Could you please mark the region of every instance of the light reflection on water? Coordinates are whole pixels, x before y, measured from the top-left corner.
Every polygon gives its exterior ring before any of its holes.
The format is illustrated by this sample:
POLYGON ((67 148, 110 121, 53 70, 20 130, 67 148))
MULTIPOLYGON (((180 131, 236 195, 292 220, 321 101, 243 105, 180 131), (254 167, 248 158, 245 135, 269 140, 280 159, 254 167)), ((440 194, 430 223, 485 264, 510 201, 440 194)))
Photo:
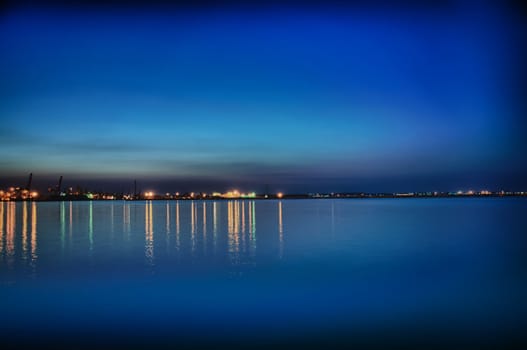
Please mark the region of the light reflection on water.
MULTIPOLYGON (((39 258, 37 246, 42 248, 48 261, 57 258, 51 252, 62 251, 64 262, 84 256, 114 256, 117 260, 122 253, 129 260, 140 259, 137 249, 142 234, 143 256, 148 267, 156 263, 169 264, 171 259, 176 257, 184 264, 193 261, 216 263, 214 256, 229 258, 220 262, 220 266, 252 263, 259 253, 267 259, 277 258, 282 259, 288 254, 309 248, 309 252, 318 249, 322 254, 326 248, 338 252, 356 250, 355 244, 378 244, 379 249, 392 248, 399 245, 388 232, 398 232, 401 240, 413 239, 443 243, 448 242, 429 235, 420 237, 415 227, 402 235, 402 226, 394 226, 390 219, 402 224, 404 219, 390 213, 397 208, 391 205, 386 206, 386 226, 371 216, 371 203, 361 207, 359 202, 317 201, 282 201, 227 200, 218 201, 72 202, 0 202, 0 247, 1 263, 9 268, 23 269, 24 264, 29 262, 33 267, 39 258), (367 237, 363 233, 374 230, 386 236, 384 243, 374 236, 367 237), (287 236, 288 221, 293 235, 287 236), (257 216, 262 216, 258 221, 262 227, 257 226, 257 216)), ((434 230, 426 224, 427 216, 422 220, 407 213, 407 218, 421 229, 434 230)), ((412 252, 417 247, 411 242, 403 248, 412 252)), ((353 251, 361 256, 366 251, 353 251)), ((453 217, 456 221, 470 219, 453 217)))
POLYGON ((28 217, 27 202, 24 202, 22 209, 23 209, 22 228, 22 244, 23 258, 25 259, 27 255, 27 239, 28 239, 27 235, 28 217))
POLYGON ((13 268, 17 258, 25 262, 29 262, 29 266, 33 266, 37 259, 37 204, 25 202, 21 203, 7 202, 0 202, 0 255, 2 258, 1 262, 5 263, 6 267, 13 268), (21 213, 21 220, 17 223, 17 211, 21 213))
POLYGON ((8 262, 8 266, 11 266, 13 264, 15 245, 15 239, 14 241, 15 236, 16 214, 16 207, 15 203, 7 203, 7 220, 6 224, 7 228, 6 247, 6 253, 8 262))
POLYGON ((60 205, 60 226, 61 242, 61 246, 62 250, 64 250, 65 238, 65 228, 66 224, 65 215, 65 202, 61 202, 60 205))
POLYGON ((32 268, 36 267, 35 266, 36 261, 38 257, 37 254, 37 205, 34 201, 31 205, 31 258, 32 268))
POLYGON ((225 330, 224 323, 254 331, 267 328, 310 332, 331 323, 346 329, 360 329, 364 323, 373 329, 396 328, 401 320, 406 321, 405 327, 420 327, 424 322, 462 329, 469 327, 489 336, 520 326, 527 313, 524 296, 527 291, 526 225, 523 219, 527 202, 519 199, 376 200, 276 200, 56 202, 0 202, 0 282, 7 297, 0 300, 7 321, 0 320, 0 329, 24 329, 33 312, 42 311, 39 327, 75 327, 78 318, 98 331, 101 320, 106 320, 106 327, 124 322, 133 328, 139 326, 143 313, 154 319, 152 329, 160 325, 173 332, 173 320, 184 331, 185 312, 196 320, 187 330, 210 327, 225 330), (63 321, 50 310, 71 315, 63 321), (119 307, 111 312, 106 306, 115 304, 119 307), (500 319, 500 327, 495 328, 494 319, 500 319))
POLYGON ((147 201, 145 208, 145 256, 149 265, 153 265, 154 255, 154 237, 152 207, 152 201, 147 201))
POLYGON ((282 202, 281 200, 278 204, 278 230, 279 234, 280 250, 280 258, 284 257, 283 256, 284 237, 283 236, 283 228, 282 209, 282 202))
POLYGON ((176 203, 176 251, 179 251, 180 247, 180 205, 178 200, 176 203))
POLYGON ((90 246, 90 251, 93 250, 93 202, 90 201, 89 206, 88 226, 88 230, 90 246))
MULTIPOLYGON (((254 257, 257 245, 256 211, 257 203, 253 200, 220 201, 112 202, 0 202, 0 255, 7 266, 20 265, 21 261, 16 261, 18 253, 23 261, 28 259, 34 264, 38 258, 37 247, 39 243, 44 245, 46 251, 60 250, 66 257, 84 256, 93 256, 99 253, 116 254, 137 245, 137 232, 144 232, 144 255, 147 265, 155 265, 157 245, 165 244, 164 255, 172 255, 180 253, 186 256, 198 254, 202 257, 218 253, 218 245, 224 244, 223 252, 229 256, 231 264, 237 264, 249 257, 254 257), (43 217, 39 224, 37 210, 43 211, 43 217), (165 232, 164 242, 160 242, 160 232, 165 232), (138 215, 137 209, 141 209, 145 215, 138 215), (121 224, 115 225, 115 220, 120 220, 121 224), (19 239, 21 246, 16 246, 19 239), (143 229, 137 230, 141 224, 143 229), (164 227, 158 225, 163 223, 164 227)), ((283 254, 284 239, 282 201, 276 201, 271 204, 275 213, 267 212, 278 225, 266 234, 276 233, 276 243, 280 258, 283 254)))

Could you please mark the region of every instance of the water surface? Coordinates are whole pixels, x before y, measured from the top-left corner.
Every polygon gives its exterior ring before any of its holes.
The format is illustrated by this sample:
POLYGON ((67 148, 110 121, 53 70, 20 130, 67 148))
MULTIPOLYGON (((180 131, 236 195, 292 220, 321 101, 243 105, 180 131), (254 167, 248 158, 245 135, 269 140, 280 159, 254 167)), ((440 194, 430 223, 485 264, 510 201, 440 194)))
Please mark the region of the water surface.
POLYGON ((453 198, 449 199, 369 199, 177 201, 0 202, 0 336, 9 345, 60 344, 81 346, 240 345, 324 345, 328 344, 450 346, 499 346, 522 341, 527 313, 527 200, 518 198, 453 198))

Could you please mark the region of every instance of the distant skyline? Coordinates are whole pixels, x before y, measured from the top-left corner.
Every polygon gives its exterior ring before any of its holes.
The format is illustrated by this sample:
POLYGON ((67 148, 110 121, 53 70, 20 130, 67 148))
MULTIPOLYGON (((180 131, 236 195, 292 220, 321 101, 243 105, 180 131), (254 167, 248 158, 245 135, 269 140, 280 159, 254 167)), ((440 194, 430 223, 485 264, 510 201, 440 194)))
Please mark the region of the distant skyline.
POLYGON ((525 14, 498 1, 458 1, 438 2, 446 6, 344 6, 290 2, 282 6, 243 6, 238 2, 198 6, 99 6, 73 7, 58 3, 53 6, 8 6, 0 14, 0 186, 24 185, 29 172, 34 173, 35 185, 44 188, 54 184, 62 174, 65 186, 82 186, 111 191, 128 191, 136 178, 141 188, 158 191, 265 190, 292 192, 370 191, 381 192, 474 189, 527 189, 525 94, 527 50, 525 14))

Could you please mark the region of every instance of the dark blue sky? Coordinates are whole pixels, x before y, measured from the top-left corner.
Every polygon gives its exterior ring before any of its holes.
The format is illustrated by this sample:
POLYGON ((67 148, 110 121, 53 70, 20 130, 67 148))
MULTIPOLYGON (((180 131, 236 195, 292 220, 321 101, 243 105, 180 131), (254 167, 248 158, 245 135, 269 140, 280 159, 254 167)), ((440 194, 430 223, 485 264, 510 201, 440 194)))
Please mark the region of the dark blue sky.
POLYGON ((261 191, 267 183, 271 189, 290 191, 380 191, 526 188, 525 129, 522 81, 525 76, 525 16, 497 2, 450 1, 447 6, 416 7, 307 5, 297 4, 249 7, 233 4, 222 6, 87 6, 9 7, 0 14, 0 186, 8 186, 32 172, 43 187, 63 174, 68 185, 85 184, 105 189, 128 187, 135 178, 145 186, 160 191, 226 189, 236 187, 261 191))

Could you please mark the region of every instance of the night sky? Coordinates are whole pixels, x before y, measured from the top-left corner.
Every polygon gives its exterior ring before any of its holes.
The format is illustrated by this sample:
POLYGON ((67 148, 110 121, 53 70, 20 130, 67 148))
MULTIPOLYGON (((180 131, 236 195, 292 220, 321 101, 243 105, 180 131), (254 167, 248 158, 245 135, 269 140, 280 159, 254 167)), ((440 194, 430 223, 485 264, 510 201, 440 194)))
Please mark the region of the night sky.
POLYGON ((142 187, 158 191, 205 191, 235 188, 262 191, 266 188, 291 192, 326 191, 446 191, 462 189, 496 189, 527 190, 525 89, 527 56, 526 15, 511 3, 484 1, 439 1, 423 7, 406 1, 397 6, 382 2, 352 2, 348 5, 320 2, 256 3, 250 6, 235 2, 195 6, 127 3, 66 5, 58 2, 39 6, 6 6, 0 13, 0 187, 23 185, 31 171, 36 185, 46 188, 63 175, 66 186, 82 185, 104 190, 129 190, 136 178, 142 187))

